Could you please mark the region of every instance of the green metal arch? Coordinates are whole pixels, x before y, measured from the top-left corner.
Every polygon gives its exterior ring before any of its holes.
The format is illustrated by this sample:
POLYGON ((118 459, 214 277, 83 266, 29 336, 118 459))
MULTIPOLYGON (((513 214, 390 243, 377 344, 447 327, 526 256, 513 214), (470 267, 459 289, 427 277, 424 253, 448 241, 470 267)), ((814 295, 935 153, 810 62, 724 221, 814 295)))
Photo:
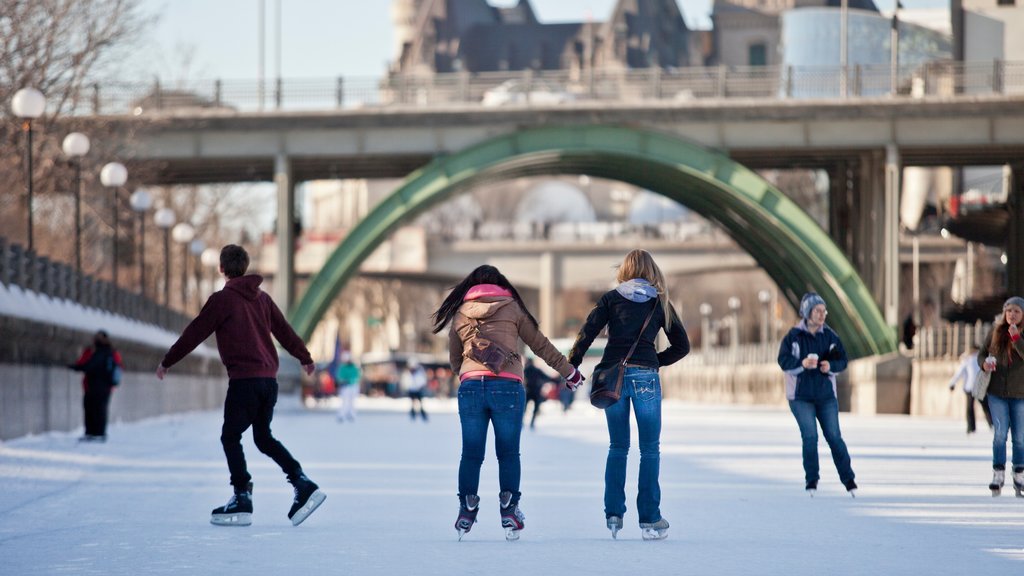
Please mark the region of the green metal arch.
POLYGON ((765 269, 795 308, 806 290, 817 290, 829 304, 831 325, 839 332, 852 358, 896 351, 895 333, 886 323, 856 271, 826 233, 798 206, 756 174, 722 154, 667 134, 635 128, 603 126, 575 126, 534 129, 497 137, 454 154, 437 159, 408 176, 402 185, 361 221, 338 246, 289 316, 298 333, 306 340, 346 282, 373 250, 404 222, 458 192, 494 181, 532 175, 585 174, 631 183, 673 199, 721 225, 765 269))

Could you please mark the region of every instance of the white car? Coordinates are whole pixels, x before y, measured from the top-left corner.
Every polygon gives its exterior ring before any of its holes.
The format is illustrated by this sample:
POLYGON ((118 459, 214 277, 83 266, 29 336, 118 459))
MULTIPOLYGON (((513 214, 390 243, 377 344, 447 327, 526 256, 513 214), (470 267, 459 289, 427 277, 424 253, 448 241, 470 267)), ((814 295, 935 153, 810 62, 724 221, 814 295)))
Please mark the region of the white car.
POLYGON ((531 82, 528 89, 525 83, 518 79, 512 79, 484 92, 482 105, 487 106, 522 105, 541 105, 562 104, 576 99, 575 94, 563 90, 558 87, 539 80, 531 82))

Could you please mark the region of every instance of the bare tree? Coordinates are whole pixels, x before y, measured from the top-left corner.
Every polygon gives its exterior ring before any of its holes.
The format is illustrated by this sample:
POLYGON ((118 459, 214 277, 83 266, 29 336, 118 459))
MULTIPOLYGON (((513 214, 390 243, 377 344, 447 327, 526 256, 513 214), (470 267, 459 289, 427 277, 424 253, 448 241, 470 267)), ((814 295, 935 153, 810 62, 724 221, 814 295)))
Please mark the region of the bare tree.
MULTIPOLYGON (((10 107, 13 94, 23 87, 35 87, 46 96, 47 106, 44 116, 33 123, 35 133, 33 182, 40 200, 39 252, 65 257, 67 247, 54 242, 54 236, 65 244, 71 222, 67 199, 71 174, 60 148, 63 136, 76 126, 72 116, 88 107, 94 83, 115 73, 118 64, 132 48, 153 20, 141 10, 140 0, 0 0, 0 110, 5 120, 0 126, 0 194, 0 228, 12 241, 21 242, 25 235, 26 209, 22 155, 24 144, 19 124, 13 116, 10 107)), ((91 158, 103 157, 103 142, 95 139, 91 158)), ((87 172, 82 187, 87 191, 96 184, 87 172)), ((86 194, 87 211, 96 204, 91 195, 86 194)), ((86 229, 87 236, 96 232, 86 229)))

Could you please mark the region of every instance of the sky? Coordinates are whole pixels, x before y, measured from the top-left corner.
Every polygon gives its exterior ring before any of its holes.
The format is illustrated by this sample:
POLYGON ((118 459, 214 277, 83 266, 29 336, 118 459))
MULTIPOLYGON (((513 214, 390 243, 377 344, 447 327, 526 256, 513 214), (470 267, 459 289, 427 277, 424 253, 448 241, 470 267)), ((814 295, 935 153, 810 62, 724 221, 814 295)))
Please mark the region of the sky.
MULTIPOLYGON (((455 532, 460 428, 453 401, 426 399, 429 422, 408 419, 408 399, 361 399, 357 421, 338 423, 332 410, 303 410, 294 394, 282 394, 275 410, 273 431, 328 496, 323 505, 301 525, 293 528, 286 516, 293 494, 280 470, 255 448, 247 431, 242 441, 254 482, 253 525, 244 528, 210 526, 209 513, 231 495, 220 441, 221 411, 213 410, 111 425, 106 444, 75 442, 82 429, 0 442, 0 571, 11 576, 98 575, 196 576, 234 574, 265 576, 286 574, 546 576, 624 574, 747 576, 753 574, 788 576, 1021 574, 1024 564, 1022 502, 1008 485, 999 499, 989 496, 991 433, 964 434, 964 421, 890 415, 866 416, 842 413, 841 422, 859 484, 857 498, 850 498, 840 484, 823 440, 820 451, 822 479, 815 497, 805 495, 798 428, 786 407, 688 405, 668 400, 664 403, 660 461, 661 513, 671 524, 666 541, 642 542, 635 509, 638 461, 635 434, 627 469, 627 512, 617 541, 609 537, 602 508, 603 476, 608 440, 604 415, 580 398, 566 415, 555 401, 543 403, 536 430, 523 430, 521 504, 527 523, 519 542, 506 542, 499 524, 497 466, 491 438, 482 468, 478 522, 460 543, 455 532)), ((122 390, 114 393, 112 416, 116 418, 122 390)), ((950 393, 950 402, 962 407, 963 393, 950 393)), ((128 373, 122 388, 133 385, 128 373)))
MULTIPOLYGON (((158 16, 158 20, 142 42, 134 62, 129 62, 124 73, 149 80, 155 75, 165 79, 257 79, 259 70, 259 0, 141 0, 144 12, 158 16)), ((327 78, 341 76, 381 76, 394 55, 390 0, 281 0, 281 40, 280 44, 281 76, 285 78, 327 78)), ((589 16, 598 21, 607 20, 616 0, 533 0, 532 5, 541 23, 585 21, 589 16)), ((264 70, 266 77, 277 77, 276 16, 277 0, 264 0, 266 9, 266 30, 264 42, 264 70)), ((709 28, 712 0, 679 0, 686 23, 692 28, 709 28)), ((948 0, 902 0, 906 8, 948 7, 948 0)), ((517 0, 490 0, 494 6, 513 6, 517 0)), ((890 9, 890 1, 878 0, 882 10, 890 9)))

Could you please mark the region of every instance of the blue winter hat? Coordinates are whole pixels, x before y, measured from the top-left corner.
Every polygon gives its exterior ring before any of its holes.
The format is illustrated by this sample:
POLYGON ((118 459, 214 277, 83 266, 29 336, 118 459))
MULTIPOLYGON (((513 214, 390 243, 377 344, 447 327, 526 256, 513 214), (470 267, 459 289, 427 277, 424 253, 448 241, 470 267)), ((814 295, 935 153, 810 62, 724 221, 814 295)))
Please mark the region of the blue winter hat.
POLYGON ((799 311, 801 317, 805 319, 809 318, 812 310, 817 306, 826 304, 823 298, 815 292, 810 292, 805 294, 802 298, 799 311))
POLYGON ((1016 306, 1024 310, 1024 298, 1017 296, 1013 296, 1006 301, 1003 306, 1003 310, 1010 306, 1016 306))

